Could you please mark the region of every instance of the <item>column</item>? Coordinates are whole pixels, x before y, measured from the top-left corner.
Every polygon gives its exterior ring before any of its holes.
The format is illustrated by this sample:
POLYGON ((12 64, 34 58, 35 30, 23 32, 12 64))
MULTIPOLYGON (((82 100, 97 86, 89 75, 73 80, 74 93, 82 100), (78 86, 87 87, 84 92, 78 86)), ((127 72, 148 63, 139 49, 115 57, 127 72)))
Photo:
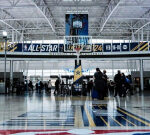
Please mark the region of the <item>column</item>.
POLYGON ((143 29, 142 27, 141 34, 141 41, 143 41, 143 29))
POLYGON ((141 58, 140 63, 140 86, 142 92, 144 90, 144 86, 143 75, 143 60, 141 58))
POLYGON ((15 38, 14 35, 14 30, 12 30, 12 43, 14 44, 15 39, 13 38, 15 38))
POLYGON ((149 41, 149 31, 147 31, 147 41, 149 41))
POLYGON ((13 91, 13 60, 10 60, 10 91, 13 91))

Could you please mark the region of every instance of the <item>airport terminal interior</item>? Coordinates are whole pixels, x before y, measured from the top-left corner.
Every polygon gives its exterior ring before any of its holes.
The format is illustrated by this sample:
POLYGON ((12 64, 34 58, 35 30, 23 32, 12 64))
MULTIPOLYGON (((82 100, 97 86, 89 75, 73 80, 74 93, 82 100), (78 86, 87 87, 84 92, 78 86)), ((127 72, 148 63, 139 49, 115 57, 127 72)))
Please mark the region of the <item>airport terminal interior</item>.
POLYGON ((0 135, 94 135, 150 135, 150 0, 0 0, 0 135))

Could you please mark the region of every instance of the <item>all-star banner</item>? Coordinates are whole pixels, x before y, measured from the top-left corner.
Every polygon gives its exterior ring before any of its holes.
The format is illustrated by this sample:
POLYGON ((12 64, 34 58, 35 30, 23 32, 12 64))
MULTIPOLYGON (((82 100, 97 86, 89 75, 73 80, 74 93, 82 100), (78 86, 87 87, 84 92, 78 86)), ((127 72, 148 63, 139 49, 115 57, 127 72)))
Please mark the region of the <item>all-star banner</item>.
MULTIPOLYGON (((65 49, 68 48, 68 50, 73 51, 73 45, 67 45, 69 46, 62 44, 48 44, 32 43, 34 44, 28 43, 15 43, 13 44, 8 42, 6 46, 6 51, 13 52, 65 52, 65 49)), ((92 52, 124 52, 128 52, 145 51, 150 51, 150 43, 148 42, 133 42, 131 43, 103 43, 93 44, 92 47, 92 52)), ((0 42, 0 52, 4 52, 5 48, 5 44, 4 42, 0 42)), ((86 50, 90 50, 91 45, 88 44, 83 47, 83 51, 86 50)))
POLYGON ((81 65, 77 65, 75 68, 74 73, 74 83, 78 82, 82 77, 82 69, 81 65))

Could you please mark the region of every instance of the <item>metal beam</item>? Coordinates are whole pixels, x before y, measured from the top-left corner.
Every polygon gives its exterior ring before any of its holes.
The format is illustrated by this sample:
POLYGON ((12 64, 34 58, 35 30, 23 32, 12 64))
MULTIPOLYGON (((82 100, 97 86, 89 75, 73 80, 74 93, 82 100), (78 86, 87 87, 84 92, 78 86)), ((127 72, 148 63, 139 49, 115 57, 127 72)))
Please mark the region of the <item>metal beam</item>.
POLYGON ((18 33, 21 34, 18 30, 3 20, 0 20, 0 22, 1 22, 8 26, 18 33))
POLYGON ((100 34, 102 32, 107 22, 112 15, 115 10, 116 10, 119 5, 121 1, 122 0, 111 0, 103 15, 104 19, 103 17, 100 21, 100 25, 101 29, 100 27, 100 34))
MULTIPOLYGON (((141 30, 142 29, 149 24, 150 24, 150 21, 148 20, 141 20, 137 21, 133 27, 134 29, 135 27, 138 28, 134 33, 135 34, 141 30)), ((140 18, 150 18, 150 10, 149 10, 140 18)))
POLYGON ((41 13, 44 17, 52 29, 53 32, 55 33, 56 32, 55 23, 54 19, 51 12, 48 7, 45 3, 44 0, 30 0, 33 4, 41 13))
POLYGON ((12 19, 15 19, 12 15, 5 10, 1 10, 0 8, 0 22, 1 22, 9 27, 14 30, 18 33, 21 34, 17 29, 18 28, 21 27, 19 28, 23 28, 22 27, 19 23, 18 21, 13 22, 15 23, 11 22, 9 23, 4 20, 7 16, 8 17, 12 19), (17 28, 15 28, 14 26, 15 24, 17 28), (13 24, 12 25, 12 23, 13 23, 13 24), (19 26, 19 27, 18 27, 18 26, 19 26))

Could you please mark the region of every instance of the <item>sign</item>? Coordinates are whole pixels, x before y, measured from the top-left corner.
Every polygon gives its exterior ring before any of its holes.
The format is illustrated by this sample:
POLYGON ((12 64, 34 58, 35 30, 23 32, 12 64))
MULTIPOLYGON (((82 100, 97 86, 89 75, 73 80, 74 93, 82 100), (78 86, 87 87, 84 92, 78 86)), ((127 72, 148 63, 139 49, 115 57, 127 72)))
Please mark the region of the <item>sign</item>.
POLYGON ((112 52, 120 52, 121 50, 121 48, 120 43, 112 43, 112 52))
POLYGON ((93 52, 103 52, 103 45, 101 44, 94 44, 93 47, 93 52))
POLYGON ((129 43, 121 43, 121 51, 125 52, 123 51, 129 51, 129 43))
POLYGON ((103 46, 103 52, 111 52, 111 43, 104 43, 103 46))
MULTIPOLYGON (((94 44, 92 45, 87 43, 89 39, 85 37, 83 38, 79 38, 79 39, 81 42, 82 43, 82 41, 86 43, 85 44, 81 44, 79 43, 79 46, 82 46, 82 50, 81 52, 116 52, 128 52, 145 51, 150 51, 149 42, 144 42, 122 43, 102 43, 94 44)), ((68 51, 69 52, 74 52, 74 48, 77 44, 78 45, 77 43, 74 43, 74 39, 70 40, 69 39, 66 41, 70 41, 69 44, 42 44, 36 43, 30 44, 32 43, 17 43, 11 44, 13 43, 7 43, 6 50, 6 51, 11 52, 46 52, 44 53, 53 52, 65 52, 64 49, 68 51)), ((4 45, 1 41, 0 46, 0 52, 4 52, 4 45)))
POLYGON ((65 35, 68 36, 82 36, 80 35, 87 36, 88 34, 88 14, 66 14, 65 19, 65 35))
POLYGON ((74 73, 74 83, 78 82, 80 78, 81 80, 82 77, 82 70, 81 65, 77 65, 75 68, 74 73))

